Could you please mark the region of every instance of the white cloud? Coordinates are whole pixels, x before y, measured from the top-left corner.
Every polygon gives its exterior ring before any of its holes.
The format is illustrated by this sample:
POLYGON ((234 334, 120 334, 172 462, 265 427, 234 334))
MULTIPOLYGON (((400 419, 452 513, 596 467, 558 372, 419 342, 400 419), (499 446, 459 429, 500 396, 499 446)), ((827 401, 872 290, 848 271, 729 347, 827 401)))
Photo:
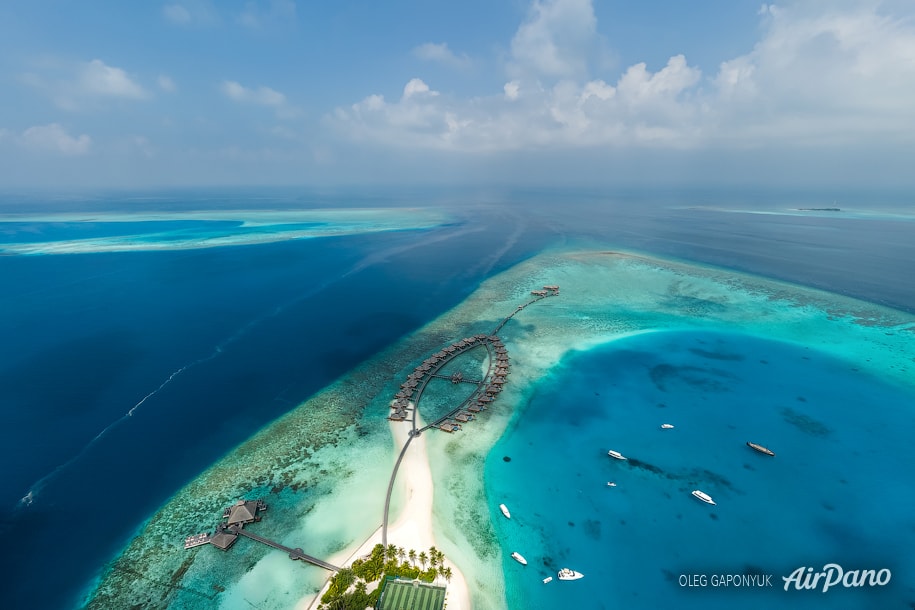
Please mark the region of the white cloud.
POLYGON ((425 82, 418 78, 412 78, 405 86, 403 92, 403 99, 406 100, 414 96, 419 96, 423 95, 436 96, 440 94, 436 91, 432 91, 425 82))
POLYGON ((52 123, 47 125, 30 127, 23 132, 20 138, 22 145, 33 150, 54 152, 69 156, 76 156, 88 154, 92 139, 86 133, 76 137, 70 136, 64 127, 56 123, 52 123))
POLYGON ((590 0, 534 0, 525 21, 518 29, 511 43, 512 71, 519 75, 531 72, 539 76, 562 78, 580 77, 586 74, 588 53, 595 40, 596 20, 590 0))
POLYGON ((211 0, 183 0, 180 2, 174 2, 163 6, 163 15, 170 23, 180 26, 209 26, 214 25, 220 22, 219 15, 211 0))
POLYGON ((179 25, 186 25, 190 23, 192 19, 191 14, 186 7, 178 4, 171 4, 163 7, 163 15, 170 21, 179 25))
POLYGON ((235 81, 224 81, 222 85, 223 92, 231 99, 241 102, 276 107, 283 106, 286 102, 286 97, 281 93, 271 88, 262 86, 255 89, 247 88, 235 81))
POLYGON ((157 83, 160 88, 164 91, 169 92, 174 92, 177 88, 175 82, 169 76, 165 75, 160 75, 157 79, 157 83))
POLYGON ((106 96, 139 99, 146 98, 146 93, 142 87, 131 79, 124 70, 116 67, 109 66, 100 60, 96 59, 80 66, 77 82, 81 92, 87 95, 96 96, 106 96))
POLYGON ((915 145, 915 32, 911 21, 881 13, 882 3, 800 3, 787 7, 765 5, 760 11, 761 37, 750 53, 722 61, 717 74, 705 75, 678 53, 657 69, 641 61, 624 69, 614 80, 591 75, 588 62, 598 38, 593 10, 588 0, 533 0, 528 15, 513 37, 503 90, 472 99, 438 94, 417 78, 406 84, 402 98, 392 103, 375 94, 348 108, 338 108, 329 121, 353 137, 402 147, 470 151, 516 151, 537 148, 625 147, 716 148, 853 144, 865 142, 879 146, 887 140, 915 145))
POLYGON ((421 59, 441 63, 453 67, 463 69, 471 66, 471 59, 465 54, 457 55, 449 49, 447 43, 425 43, 414 48, 412 52, 417 57, 421 59))
POLYGON ((222 92, 229 98, 239 103, 257 105, 272 108, 278 118, 285 119, 293 118, 299 115, 299 109, 289 103, 285 95, 280 92, 268 87, 262 86, 255 88, 248 88, 235 81, 224 81, 221 85, 222 92))
POLYGON ((70 111, 100 108, 105 100, 117 99, 128 100, 141 100, 149 97, 148 92, 122 68, 108 65, 100 59, 83 62, 68 61, 51 58, 47 58, 33 63, 33 71, 19 75, 20 81, 44 93, 60 108, 70 111))
POLYGON ((297 10, 296 3, 292 0, 270 0, 269 2, 251 1, 246 2, 244 11, 237 16, 237 22, 246 27, 254 29, 260 29, 272 24, 287 24, 295 21, 297 17, 297 10))
POLYGON ((514 80, 507 83, 503 86, 504 95, 507 100, 515 100, 519 98, 520 92, 520 81, 514 80))

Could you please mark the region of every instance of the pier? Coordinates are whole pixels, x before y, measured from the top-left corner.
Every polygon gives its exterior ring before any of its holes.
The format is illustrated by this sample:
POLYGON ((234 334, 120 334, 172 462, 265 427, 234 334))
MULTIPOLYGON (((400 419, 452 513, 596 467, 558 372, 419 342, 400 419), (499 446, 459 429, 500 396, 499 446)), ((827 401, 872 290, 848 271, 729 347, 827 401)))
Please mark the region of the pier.
POLYGON ((204 533, 188 536, 185 540, 185 549, 209 544, 226 551, 234 545, 239 536, 247 538, 284 552, 293 560, 300 560, 330 571, 338 572, 341 568, 307 554, 300 548, 291 548, 269 539, 244 529, 245 525, 261 521, 261 513, 267 510, 267 504, 262 500, 238 500, 234 505, 224 509, 222 516, 227 522, 218 524, 215 534, 204 533))

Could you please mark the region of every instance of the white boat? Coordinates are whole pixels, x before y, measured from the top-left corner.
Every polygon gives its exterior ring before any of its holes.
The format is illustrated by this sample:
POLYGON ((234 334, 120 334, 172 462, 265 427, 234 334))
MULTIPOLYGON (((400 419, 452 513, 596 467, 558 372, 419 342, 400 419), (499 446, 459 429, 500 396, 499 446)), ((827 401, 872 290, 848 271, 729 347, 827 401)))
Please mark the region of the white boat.
POLYGON ((511 557, 521 564, 523 565, 527 565, 527 561, 523 556, 516 552, 512 552, 511 557))
POLYGON ((713 499, 706 493, 700 490, 695 490, 691 492, 693 496, 702 501, 708 504, 716 505, 713 499))
POLYGON ((619 460, 627 460, 627 458, 617 451, 613 450, 609 450, 608 453, 609 456, 619 460))
POLYGON ((544 584, 551 582, 553 579, 552 575, 547 577, 543 579, 543 581, 544 584))
POLYGON ((674 425, 667 423, 661 424, 661 429, 673 429, 674 427, 674 425))
POLYGON ((561 580, 576 580, 584 577, 582 573, 566 568, 562 568, 558 573, 558 578, 561 580))
POLYGON ((499 507, 502 513, 506 518, 510 519, 511 515, 508 509, 505 504, 500 504, 499 507))
POLYGON ((610 487, 615 487, 618 485, 614 482, 607 482, 607 486, 610 487))

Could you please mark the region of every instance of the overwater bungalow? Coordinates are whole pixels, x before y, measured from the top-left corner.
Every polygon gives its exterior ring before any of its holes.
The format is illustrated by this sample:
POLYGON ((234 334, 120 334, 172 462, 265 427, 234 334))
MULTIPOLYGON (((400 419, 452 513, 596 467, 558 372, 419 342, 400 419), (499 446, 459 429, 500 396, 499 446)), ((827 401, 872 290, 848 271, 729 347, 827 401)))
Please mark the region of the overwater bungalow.
POLYGON ((485 393, 490 396, 500 393, 503 389, 501 385, 490 385, 485 389, 485 393))
POLYGON ((484 409, 484 408, 481 404, 477 403, 473 403, 467 407, 467 410, 473 413, 478 413, 484 409))
POLYGON ((545 290, 532 290, 531 293, 533 295, 542 297, 547 295, 549 291, 545 290))
POLYGON ((225 525, 221 524, 217 529, 217 532, 211 537, 209 543, 225 551, 229 549, 237 540, 238 534, 232 531, 225 529, 225 525))
POLYGON ((501 385, 505 383, 505 378, 500 376, 497 376, 492 379, 491 384, 494 385, 501 385))
POLYGON ((395 421, 403 421, 406 417, 406 413, 402 411, 395 411, 389 415, 389 419, 395 421))
POLYGON ((438 425, 438 428, 446 432, 452 433, 461 430, 461 425, 453 421, 449 420, 438 425))
POLYGON ((493 398, 490 396, 482 396, 477 399, 479 403, 485 403, 492 402, 493 398))
POLYGON ((458 348, 453 345, 449 345, 448 347, 444 348, 444 351, 450 354, 456 351, 457 351, 458 348))
POLYGON ((255 522, 260 520, 258 513, 267 509, 263 500, 238 500, 235 504, 224 511, 224 516, 227 520, 227 525, 242 525, 255 522))
POLYGON ((465 423, 474 419, 473 413, 459 412, 454 418, 459 422, 465 423))

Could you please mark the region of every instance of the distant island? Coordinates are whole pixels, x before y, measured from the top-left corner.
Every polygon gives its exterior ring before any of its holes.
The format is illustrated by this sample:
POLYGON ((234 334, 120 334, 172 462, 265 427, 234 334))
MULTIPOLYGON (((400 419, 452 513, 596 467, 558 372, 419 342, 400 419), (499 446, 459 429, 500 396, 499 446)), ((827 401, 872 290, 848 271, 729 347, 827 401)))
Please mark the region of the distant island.
POLYGON ((796 211, 817 211, 834 212, 838 212, 842 211, 841 208, 833 207, 828 208, 796 208, 796 211))

